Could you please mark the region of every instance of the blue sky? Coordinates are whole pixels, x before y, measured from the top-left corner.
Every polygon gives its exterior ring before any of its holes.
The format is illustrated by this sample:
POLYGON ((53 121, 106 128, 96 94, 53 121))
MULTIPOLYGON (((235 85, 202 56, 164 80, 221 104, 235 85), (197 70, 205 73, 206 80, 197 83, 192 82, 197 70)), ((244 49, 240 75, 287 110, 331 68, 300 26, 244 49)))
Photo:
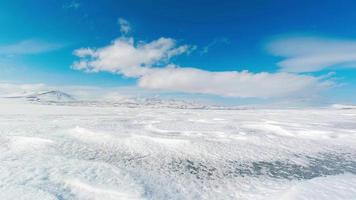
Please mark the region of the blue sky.
POLYGON ((356 3, 352 1, 266 1, 259 0, 239 1, 218 1, 206 0, 178 1, 148 0, 112 1, 107 0, 97 1, 90 0, 84 1, 46 0, 33 2, 24 0, 10 1, 0 0, 0 81, 19 83, 42 83, 52 85, 88 85, 104 87, 130 86, 137 85, 142 88, 193 93, 199 93, 240 99, 249 98, 291 98, 300 97, 304 93, 319 94, 317 99, 328 102, 356 103, 356 55, 356 29, 354 25, 356 20, 356 3), (130 49, 134 49, 133 54, 123 54, 135 62, 131 63, 107 59, 108 55, 121 55, 125 45, 130 49), (157 52, 163 53, 157 58, 149 58, 136 55, 150 51, 157 52), (150 47, 141 48, 142 44, 155 44, 161 37, 169 40, 159 41, 165 47, 150 47), (95 55, 86 52, 84 58, 74 52, 85 48, 95 51, 95 55), (149 72, 132 74, 136 66, 155 70, 149 72), (120 18, 130 29, 127 33, 120 30, 120 18), (86 62, 80 67, 74 67, 80 61, 86 62), (102 63, 115 63, 117 66, 107 66, 102 63), (104 48, 111 48, 112 51, 100 51, 104 48), (170 80, 161 80, 162 75, 170 80), (100 65, 89 61, 93 61, 100 61, 100 65), (280 87, 285 83, 291 87, 280 87), (184 80, 180 77, 189 77, 184 80), (268 90, 276 92, 263 92, 268 90), (117 41, 116 47, 113 41, 117 41))

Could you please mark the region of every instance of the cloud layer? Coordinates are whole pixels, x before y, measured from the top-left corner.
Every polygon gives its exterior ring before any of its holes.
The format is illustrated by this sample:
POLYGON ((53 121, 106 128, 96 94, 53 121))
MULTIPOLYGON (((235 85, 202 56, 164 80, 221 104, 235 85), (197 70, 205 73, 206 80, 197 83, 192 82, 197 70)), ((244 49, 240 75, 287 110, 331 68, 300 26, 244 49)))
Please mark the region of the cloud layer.
MULTIPOLYGON (((131 28, 122 28, 129 25, 127 21, 122 20, 121 27, 124 36, 118 38, 107 46, 100 48, 82 48, 74 51, 74 54, 80 59, 73 64, 73 69, 82 70, 88 72, 98 72, 103 71, 120 74, 126 77, 138 78, 138 85, 143 88, 154 89, 160 89, 181 92, 195 93, 234 97, 268 98, 294 96, 300 96, 314 93, 319 90, 330 86, 333 83, 314 76, 293 74, 284 72, 274 73, 260 72, 262 73, 253 73, 246 71, 239 72, 235 71, 214 72, 191 67, 180 67, 171 63, 171 58, 180 54, 187 53, 195 47, 187 45, 178 45, 174 39, 163 37, 148 43, 141 41, 136 42, 132 37, 126 37, 125 35, 131 28)), ((287 54, 294 54, 292 48, 287 54)), ((277 54, 279 48, 275 48, 277 54)))
POLYGON ((329 68, 335 68, 356 67, 356 41, 348 40, 342 40, 322 38, 312 37, 292 37, 288 38, 285 38, 273 41, 268 46, 268 51, 274 55, 284 57, 284 60, 278 63, 282 71, 291 72, 314 72, 329 68))
POLYGON ((236 71, 214 72, 192 68, 167 67, 153 70, 153 71, 143 76, 139 80, 139 86, 144 88, 155 89, 162 89, 187 92, 192 93, 212 94, 221 96, 250 98, 266 98, 294 96, 309 95, 317 90, 330 86, 331 82, 325 82, 321 83, 319 78, 303 75, 298 75, 287 73, 269 73, 265 72, 257 73, 251 73, 247 71, 238 72, 236 71))

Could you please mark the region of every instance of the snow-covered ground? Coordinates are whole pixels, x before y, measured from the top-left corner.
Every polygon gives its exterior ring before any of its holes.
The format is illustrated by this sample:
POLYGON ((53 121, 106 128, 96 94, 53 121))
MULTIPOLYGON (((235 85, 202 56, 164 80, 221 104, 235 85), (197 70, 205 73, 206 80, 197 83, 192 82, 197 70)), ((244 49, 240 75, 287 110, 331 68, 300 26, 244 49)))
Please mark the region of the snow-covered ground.
POLYGON ((0 200, 43 199, 65 200, 70 199, 97 200, 142 199, 250 199, 254 200, 265 199, 275 200, 326 199, 356 199, 356 109, 329 109, 269 110, 265 109, 245 110, 216 110, 157 108, 146 107, 128 108, 123 106, 115 107, 48 105, 18 102, 11 99, 0 101, 0 200))

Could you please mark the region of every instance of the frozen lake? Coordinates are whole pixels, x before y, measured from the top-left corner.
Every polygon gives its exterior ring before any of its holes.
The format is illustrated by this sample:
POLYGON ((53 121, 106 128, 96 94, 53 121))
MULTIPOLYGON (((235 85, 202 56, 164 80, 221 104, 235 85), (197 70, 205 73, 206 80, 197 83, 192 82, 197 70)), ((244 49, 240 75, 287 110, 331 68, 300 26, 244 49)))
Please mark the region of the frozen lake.
POLYGON ((2 101, 0 107, 0 199, 55 199, 59 200, 76 199, 86 200, 149 199, 156 200, 163 199, 272 199, 294 200, 305 199, 356 199, 356 109, 335 109, 265 110, 216 110, 149 108, 99 107, 43 105, 2 101))

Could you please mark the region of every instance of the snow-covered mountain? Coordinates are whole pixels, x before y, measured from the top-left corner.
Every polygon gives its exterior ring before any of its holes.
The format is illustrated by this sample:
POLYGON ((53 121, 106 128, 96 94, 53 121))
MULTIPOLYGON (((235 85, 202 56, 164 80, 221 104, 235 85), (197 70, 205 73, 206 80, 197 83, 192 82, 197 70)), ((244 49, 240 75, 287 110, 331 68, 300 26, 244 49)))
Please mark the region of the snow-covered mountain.
POLYGON ((48 90, 50 91, 30 92, 26 91, 22 93, 12 94, 4 96, 2 97, 9 99, 23 100, 32 102, 48 104, 49 103, 53 104, 76 106, 93 106, 116 107, 120 106, 125 107, 140 107, 163 108, 169 108, 192 109, 202 109, 208 106, 201 104, 187 101, 170 99, 162 99, 155 97, 125 97, 113 99, 97 98, 93 99, 89 98, 84 98, 76 99, 70 94, 57 90, 48 90))
POLYGON ((180 100, 170 99, 148 98, 130 97, 125 98, 117 99, 106 100, 108 99, 90 100, 86 99, 84 100, 70 101, 66 101, 56 102, 57 104, 75 106, 83 106, 104 107, 123 107, 136 108, 140 107, 153 108, 164 108, 187 109, 206 109, 210 106, 199 103, 180 100))
POLYGON ((49 91, 45 91, 30 93, 26 93, 18 95, 13 95, 7 96, 4 98, 13 99, 22 99, 30 101, 41 102, 64 102, 75 101, 76 99, 72 96, 64 92, 63 92, 56 90, 51 90, 49 91))
POLYGON ((49 90, 45 91, 23 91, 20 93, 16 93, 8 94, 2 97, 7 99, 11 99, 23 101, 27 101, 32 103, 49 104, 75 106, 107 107, 122 107, 137 108, 141 107, 150 108, 162 108, 185 109, 198 109, 221 110, 241 110, 250 109, 253 107, 229 106, 224 106, 212 105, 191 100, 187 100, 163 98, 155 96, 156 97, 145 97, 129 96, 125 96, 106 98, 104 94, 101 98, 101 96, 93 97, 80 97, 80 95, 74 95, 63 92, 59 90, 49 90))

